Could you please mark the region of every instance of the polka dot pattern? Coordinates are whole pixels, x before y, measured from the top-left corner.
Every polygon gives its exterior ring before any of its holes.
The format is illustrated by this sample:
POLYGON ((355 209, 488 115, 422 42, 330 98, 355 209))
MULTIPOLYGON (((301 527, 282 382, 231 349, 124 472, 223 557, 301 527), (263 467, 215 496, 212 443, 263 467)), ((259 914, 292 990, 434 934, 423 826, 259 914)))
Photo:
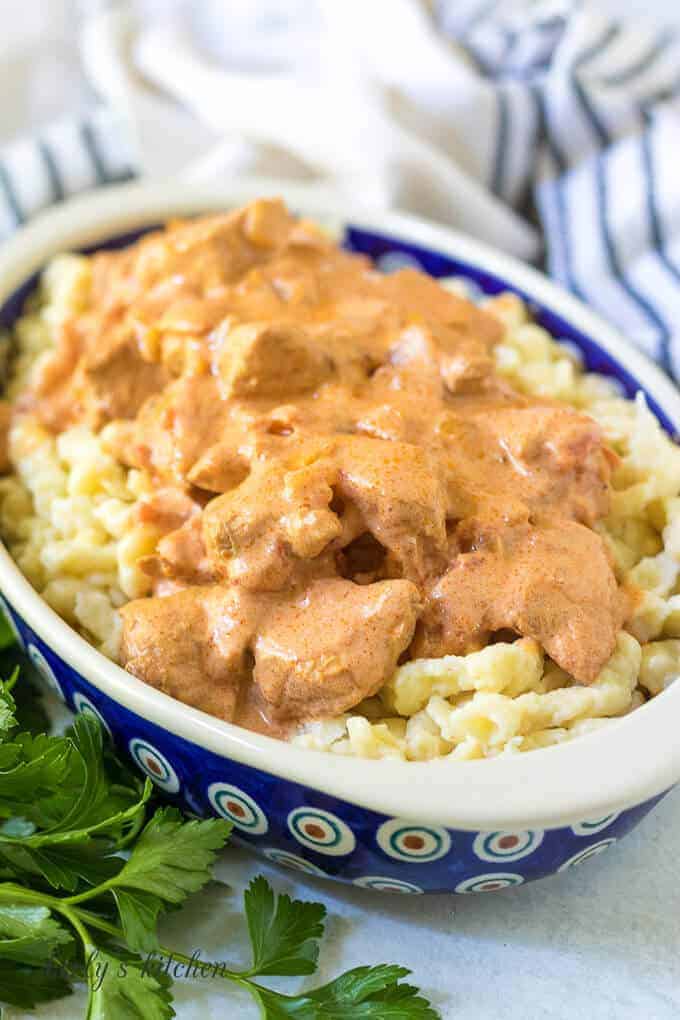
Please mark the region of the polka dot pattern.
POLYGON ((180 789, 180 782, 176 772, 165 756, 155 747, 145 740, 140 738, 134 738, 129 741, 129 751, 136 763, 159 788, 168 793, 177 793, 180 789))
POLYGON ((272 847, 264 849, 262 852, 265 857, 274 863, 303 873, 319 877, 328 877, 320 868, 311 862, 301 857, 287 851, 272 847))
POLYGON ((514 873, 492 872, 490 873, 478 875, 460 882, 455 888, 455 893, 466 893, 489 892, 498 891, 505 888, 522 884, 525 881, 522 875, 514 873))
POLYGON ((342 856, 350 853, 355 849, 356 839, 350 827, 336 815, 321 809, 306 807, 295 808, 288 816, 287 823, 289 831, 300 844, 319 853, 332 856, 342 856))
POLYGON ((398 860, 414 863, 425 863, 439 859, 449 852, 451 845, 450 835, 446 829, 419 825, 399 819, 391 819, 381 824, 376 833, 376 839, 379 846, 387 855, 398 860))
POLYGON ((251 835, 261 835, 266 833, 269 828, 268 819, 264 812, 254 799, 245 791, 234 785, 221 782, 214 782, 208 787, 207 794, 211 804, 217 813, 230 821, 239 829, 251 835))
POLYGON ((586 836, 598 833, 610 827, 620 816, 620 812, 611 814, 595 819, 588 820, 575 824, 572 828, 573 833, 578 836, 586 836))
POLYGON ((370 889, 381 892, 390 892, 402 894, 421 894, 425 891, 420 887, 410 882, 390 877, 374 876, 363 876, 353 880, 353 884, 361 888, 370 889))
POLYGON ((543 830, 528 830, 515 832, 503 831, 479 833, 473 842, 473 850, 476 856, 481 860, 492 862, 519 860, 530 855, 541 845, 544 835, 543 830))
POLYGON ((65 695, 57 678, 52 668, 39 648, 32 643, 28 645, 27 652, 29 658, 44 682, 47 688, 57 695, 62 701, 66 701, 65 695))
POLYGON ((569 858, 558 868, 559 873, 581 864, 593 857, 597 856, 605 851, 617 842, 615 838, 609 838, 593 844, 569 858))
POLYGON ((73 696, 73 706, 76 713, 89 715, 98 720, 108 735, 112 737, 111 729, 105 718, 89 698, 80 692, 76 692, 73 696))

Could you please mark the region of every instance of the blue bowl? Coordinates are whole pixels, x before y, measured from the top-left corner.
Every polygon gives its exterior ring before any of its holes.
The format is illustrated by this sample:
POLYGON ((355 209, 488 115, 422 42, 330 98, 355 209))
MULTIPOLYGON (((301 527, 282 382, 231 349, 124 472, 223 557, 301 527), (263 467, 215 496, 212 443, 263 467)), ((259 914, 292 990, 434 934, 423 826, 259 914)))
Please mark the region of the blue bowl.
MULTIPOLYGON (((491 891, 558 873, 608 849, 637 824, 680 777, 680 749, 674 720, 680 716, 680 685, 673 685, 651 702, 600 731, 573 742, 522 755, 481 761, 412 763, 350 759, 303 749, 249 732, 188 707, 143 684, 96 652, 45 604, 0 547, 0 606, 41 677, 76 712, 90 712, 100 719, 116 744, 170 801, 199 816, 220 815, 234 822, 235 840, 276 863, 308 873, 375 889, 406 893, 491 891)), ((373 257, 382 270, 412 264, 436 276, 460 277, 473 297, 514 290, 528 303, 537 322, 579 349, 588 368, 617 379, 628 397, 643 389, 649 405, 667 431, 674 435, 680 421, 680 397, 666 378, 597 317, 536 272, 469 239, 408 217, 391 214, 376 217, 329 207, 329 203, 300 189, 255 182, 240 188, 131 185, 77 200, 49 213, 27 227, 0 252, 0 323, 7 328, 14 322, 41 266, 58 250, 116 247, 169 216, 232 206, 263 192, 283 193, 292 207, 313 217, 342 219, 345 246, 373 257)))

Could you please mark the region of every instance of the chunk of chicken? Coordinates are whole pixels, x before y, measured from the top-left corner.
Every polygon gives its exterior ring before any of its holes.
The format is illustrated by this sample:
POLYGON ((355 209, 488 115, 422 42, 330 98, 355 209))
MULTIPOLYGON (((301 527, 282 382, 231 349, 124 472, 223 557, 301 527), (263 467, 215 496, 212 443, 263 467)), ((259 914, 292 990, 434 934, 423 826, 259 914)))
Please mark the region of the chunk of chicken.
POLYGON ((387 275, 382 283, 381 289, 391 302, 412 318, 418 317, 421 321, 441 323, 456 333, 459 341, 464 338, 482 342, 488 350, 501 339, 502 329, 498 320, 460 296, 445 289, 433 278, 416 270, 407 268, 387 275))
POLYGON ((422 447, 400 442, 386 442, 366 436, 345 436, 337 440, 337 458, 339 465, 338 494, 355 506, 368 531, 386 548, 402 576, 417 582, 421 581, 433 571, 444 566, 446 554, 446 522, 448 499, 436 455, 422 447))
POLYGON ((216 363, 223 398, 255 396, 282 397, 312 389, 331 373, 334 362, 325 351, 311 341, 302 327, 291 324, 272 322, 258 322, 234 325, 227 319, 217 334, 216 345, 218 352, 216 363))
POLYGON ((233 581, 254 589, 274 591, 291 584, 297 566, 302 568, 303 561, 313 559, 344 532, 342 523, 330 507, 337 470, 331 460, 322 458, 314 464, 287 470, 284 464, 273 463, 253 472, 239 487, 211 501, 203 513, 203 533, 208 554, 216 570, 233 581))
POLYGON ((315 582, 293 601, 280 603, 262 619, 254 646, 255 662, 254 677, 272 718, 282 721, 331 716, 352 708, 363 699, 376 693, 392 673, 399 657, 411 642, 421 598, 415 585, 405 580, 385 581, 363 586, 339 579, 324 579, 315 582))
POLYGON ((384 441, 362 436, 347 436, 308 444, 297 452, 298 468, 275 462, 254 473, 238 488, 210 502, 203 516, 207 551, 217 568, 233 581, 274 591, 293 581, 297 566, 327 550, 341 548, 367 531, 389 552, 394 568, 412 581, 424 579, 433 569, 445 566, 447 493, 441 481, 436 460, 428 451, 411 444, 384 441), (341 517, 331 506, 334 500, 342 506, 341 517))
POLYGON ((87 403, 91 406, 92 420, 98 424, 115 419, 130 419, 135 417, 149 397, 162 391, 171 378, 163 366, 143 360, 134 337, 122 335, 117 342, 90 351, 82 360, 80 381, 87 403))
POLYGON ((241 685, 249 673, 246 653, 257 621, 257 608, 252 602, 252 597, 238 589, 219 586, 196 586, 165 597, 145 598, 127 603, 120 611, 123 622, 121 664, 132 674, 167 694, 228 721, 234 718, 241 685))
POLYGON ((209 584, 218 580, 218 576, 207 554, 203 538, 201 520, 199 516, 193 516, 180 527, 162 538, 158 544, 158 557, 162 574, 165 578, 201 585, 209 584))
POLYGON ((616 456, 605 445, 601 427, 590 417, 568 408, 548 405, 498 409, 481 419, 484 427, 490 433, 510 465, 524 481, 525 498, 534 505, 559 505, 561 513, 589 525, 608 512, 611 468, 616 456))
POLYGON ((493 547, 459 555, 445 575, 435 585, 414 646, 415 655, 431 657, 465 653, 483 645, 494 631, 509 629, 537 640, 558 664, 581 683, 592 682, 612 653, 627 610, 626 598, 619 589, 602 540, 596 533, 576 522, 564 520, 555 525, 543 521, 541 528, 519 527, 498 537, 493 547))
POLYGON ((112 430, 125 423, 116 423, 107 430, 107 445, 130 466, 146 469, 167 482, 185 484, 194 466, 205 452, 205 434, 211 431, 218 432, 223 428, 225 410, 217 391, 216 381, 208 374, 178 379, 169 385, 163 393, 146 402, 138 416, 131 435, 124 427, 119 440, 112 430))

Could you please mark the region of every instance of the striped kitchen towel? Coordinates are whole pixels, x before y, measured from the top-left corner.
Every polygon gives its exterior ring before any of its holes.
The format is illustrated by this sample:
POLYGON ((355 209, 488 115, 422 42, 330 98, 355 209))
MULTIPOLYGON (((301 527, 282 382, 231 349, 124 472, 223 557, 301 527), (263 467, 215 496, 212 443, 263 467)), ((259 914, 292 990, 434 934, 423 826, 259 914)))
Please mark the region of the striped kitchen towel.
POLYGON ((40 134, 20 138, 5 146, 0 155, 0 237, 6 237, 32 216, 48 206, 80 192, 104 185, 128 180, 135 175, 127 128, 118 115, 105 107, 101 107, 80 118, 66 117, 47 126, 40 134))
MULTIPOLYGON (((476 133, 487 129, 487 163, 482 171, 490 189, 508 203, 527 210, 533 204, 544 235, 547 269, 557 280, 622 328, 626 335, 676 377, 680 378, 680 61, 680 43, 675 32, 648 24, 614 22, 584 4, 571 2, 507 3, 484 0, 440 0, 436 13, 442 31, 464 48, 494 97, 494 110, 486 125, 476 124, 476 133)), ((483 145, 478 136, 470 141, 478 152, 483 145)))
MULTIPOLYGON (((680 186, 676 185, 680 154, 680 43, 673 32, 645 24, 611 20, 578 0, 440 0, 426 4, 417 0, 311 0, 320 16, 314 23, 324 38, 294 50, 293 69, 310 55, 311 99, 302 91, 305 74, 291 78, 297 99, 278 117, 276 103, 284 93, 278 79, 253 66, 252 81, 259 75, 260 117, 242 102, 250 82, 219 65, 220 44, 226 53, 234 39, 224 7, 197 0, 190 10, 218 11, 211 35, 211 65, 193 59, 188 31, 167 31, 157 20, 140 26, 136 46, 120 47, 121 59, 139 59, 130 82, 150 81, 163 100, 162 115, 168 118, 174 100, 179 118, 174 136, 170 119, 153 133, 130 122, 131 102, 118 114, 104 105, 82 121, 67 120, 0 152, 0 236, 6 235, 36 210, 78 191, 133 176, 137 162, 150 167, 139 144, 146 139, 165 172, 195 120, 198 145, 207 126, 216 141, 247 130, 249 121, 257 120, 248 143, 254 151, 261 142, 270 162, 249 164, 238 145, 222 147, 219 173, 262 172, 285 175, 291 159, 276 165, 276 153, 286 149, 336 188, 397 204, 459 226, 521 256, 536 250, 536 227, 542 232, 544 264, 553 276, 621 328, 625 335, 680 379, 680 186), (268 116, 276 137, 263 137, 268 116), (319 62, 318 52, 334 57, 319 62)), ((107 44, 105 22, 92 34, 89 65, 95 78, 106 54, 115 63, 119 50, 107 44)), ((155 121, 152 90, 144 97, 148 129, 155 121)))

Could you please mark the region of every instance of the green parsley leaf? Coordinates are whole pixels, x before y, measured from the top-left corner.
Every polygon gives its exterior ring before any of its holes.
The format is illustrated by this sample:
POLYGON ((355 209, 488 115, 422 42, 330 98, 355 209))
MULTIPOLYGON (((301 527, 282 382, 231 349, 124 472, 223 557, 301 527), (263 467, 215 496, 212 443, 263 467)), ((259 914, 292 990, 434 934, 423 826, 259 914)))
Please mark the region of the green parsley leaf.
POLYGON ((37 965, 46 963, 58 954, 63 957, 65 949, 73 947, 73 935, 52 918, 50 910, 45 907, 11 903, 2 903, 0 907, 0 959, 9 960, 19 963, 37 965))
POLYGON ((16 724, 16 703, 10 692, 15 681, 16 675, 15 673, 9 682, 0 682, 0 740, 4 738, 12 729, 16 724))
MULTIPOLYGON (((135 779, 124 785, 119 782, 119 768, 112 769, 113 778, 106 771, 100 722, 81 714, 66 738, 37 738, 20 733, 13 747, 13 768, 0 773, 0 796, 4 786, 5 802, 0 801, 0 815, 23 817, 34 826, 34 833, 20 833, 20 839, 5 830, 0 830, 0 854, 7 843, 19 843, 26 853, 58 844, 83 844, 85 854, 109 853, 132 837, 143 822, 145 805, 152 793, 152 783, 148 780, 143 784, 135 779)), ((46 850, 44 855, 32 853, 33 865, 57 888, 75 889, 72 878, 66 878, 52 865, 53 853, 46 850)), ((24 860, 24 869, 36 871, 24 860)))
POLYGON ((248 973, 254 975, 303 975, 313 973, 316 969, 319 950, 318 941, 323 935, 326 910, 321 903, 296 901, 284 894, 275 897, 271 885, 260 875, 253 880, 244 895, 244 903, 253 955, 253 964, 248 973))
POLYGON ((231 831, 231 823, 221 819, 185 820, 176 808, 162 808, 157 810, 136 841, 130 857, 115 880, 116 888, 126 887, 154 894, 167 903, 179 904, 190 894, 197 891, 210 880, 212 868, 218 851, 222 849, 231 831))
MULTIPOLYGON (((0 1000, 25 1008, 69 994, 74 975, 86 977, 90 994, 86 1020, 172 1020, 171 978, 151 958, 155 953, 191 966, 192 959, 158 944, 157 927, 161 912, 181 906, 186 897, 210 883, 216 855, 228 838, 232 826, 222 819, 186 820, 175 808, 160 808, 144 826, 152 785, 134 775, 105 742, 98 721, 82 714, 68 733, 60 737, 21 730, 22 715, 15 710, 30 688, 24 682, 15 693, 16 674, 0 688, 0 1000), (128 860, 120 851, 130 849, 128 860)), ((253 953, 252 969, 239 973, 215 964, 215 974, 248 989, 259 1004, 263 1020, 435 1020, 437 1014, 417 989, 401 981, 409 971, 393 966, 358 967, 317 990, 290 997, 260 986, 253 976, 305 975, 315 971, 325 912, 323 905, 275 895, 263 877, 252 881, 243 899, 253 953)), ((28 700, 28 717, 39 719, 28 700)), ((0 666, 8 653, 0 650, 0 666)))
POLYGON ((15 635, 4 612, 0 613, 0 649, 5 649, 15 644, 15 635))
POLYGON ((191 893, 196 892, 211 879, 211 870, 218 851, 222 849, 231 831, 231 823, 218 819, 185 821, 175 808, 158 809, 137 840, 130 857, 109 887, 114 896, 128 945, 137 952, 148 953, 158 948, 156 929, 159 914, 170 906, 178 905, 191 893))
POLYGON ((54 889, 62 889, 72 893, 81 888, 83 884, 94 886, 111 879, 120 871, 124 863, 121 857, 102 857, 99 848, 91 842, 75 845, 35 847, 28 845, 29 837, 24 840, 12 840, 5 843, 0 842, 0 864, 12 869, 13 874, 18 878, 30 875, 43 877, 54 889))
POLYGON ((10 676, 18 670, 19 680, 12 692, 16 705, 15 714, 19 729, 36 734, 50 731, 50 722, 43 701, 43 692, 42 681, 36 668, 29 658, 15 645, 0 651, 0 676, 10 676))
POLYGON ((77 717, 68 735, 73 745, 73 753, 69 762, 69 770, 64 782, 64 790, 49 803, 49 810, 57 815, 53 822, 40 834, 31 839, 31 845, 53 844, 59 842, 78 842, 93 836, 106 837, 114 845, 124 838, 141 814, 153 790, 151 780, 126 786, 111 782, 105 768, 101 723, 90 715, 82 714, 77 717))
POLYGON ((77 753, 73 756, 72 767, 74 774, 69 779, 75 796, 69 809, 52 828, 51 832, 61 831, 70 833, 97 828, 103 825, 107 828, 112 827, 111 819, 130 808, 139 810, 151 795, 152 785, 149 779, 143 786, 124 787, 111 783, 105 769, 103 733, 101 723, 90 715, 81 713, 76 718, 68 734, 77 753))
POLYGON ((113 893, 122 925, 126 943, 130 949, 144 955, 158 950, 159 944, 156 930, 159 915, 164 908, 164 903, 160 898, 152 893, 129 889, 113 888, 113 893))
POLYGON ((42 820, 41 801, 56 793, 62 787, 68 771, 72 745, 67 738, 43 735, 33 736, 27 733, 19 733, 12 738, 19 749, 16 762, 11 768, 0 772, 0 817, 10 817, 20 815, 41 825, 42 820))
POLYGON ((264 1020, 345 1020, 350 1017, 354 1020, 438 1020, 439 1015, 415 987, 399 982, 410 973, 406 968, 389 965, 381 965, 374 967, 359 967, 347 972, 325 986, 300 996, 287 996, 256 986, 256 997, 260 1003, 264 1020))
POLYGON ((89 998, 86 1020, 170 1020, 176 1015, 172 1005, 172 996, 169 990, 172 981, 164 974, 147 968, 141 958, 122 950, 86 945, 86 965, 88 978, 89 998))
POLYGON ((62 998, 73 991, 64 968, 54 964, 39 968, 22 965, 0 959, 0 1001, 24 1009, 30 1009, 39 1004, 62 998))
POLYGON ((21 750, 19 744, 9 743, 4 743, 0 745, 0 770, 6 770, 18 762, 21 750))

